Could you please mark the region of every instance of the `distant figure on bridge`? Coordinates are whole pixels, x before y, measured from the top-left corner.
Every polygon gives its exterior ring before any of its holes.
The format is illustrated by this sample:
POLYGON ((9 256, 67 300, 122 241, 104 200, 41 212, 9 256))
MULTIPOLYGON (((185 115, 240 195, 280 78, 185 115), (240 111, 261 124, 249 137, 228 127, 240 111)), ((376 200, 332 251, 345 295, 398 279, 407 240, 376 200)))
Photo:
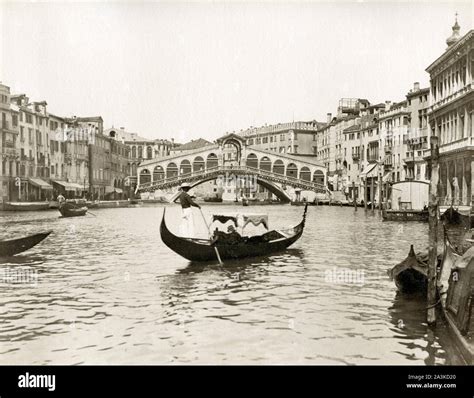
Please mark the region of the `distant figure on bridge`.
POLYGON ((196 204, 188 193, 191 187, 188 183, 184 183, 180 185, 181 192, 179 198, 182 209, 182 221, 180 227, 181 236, 188 237, 194 237, 194 227, 193 216, 191 207, 196 207, 200 209, 200 207, 197 203, 196 204))

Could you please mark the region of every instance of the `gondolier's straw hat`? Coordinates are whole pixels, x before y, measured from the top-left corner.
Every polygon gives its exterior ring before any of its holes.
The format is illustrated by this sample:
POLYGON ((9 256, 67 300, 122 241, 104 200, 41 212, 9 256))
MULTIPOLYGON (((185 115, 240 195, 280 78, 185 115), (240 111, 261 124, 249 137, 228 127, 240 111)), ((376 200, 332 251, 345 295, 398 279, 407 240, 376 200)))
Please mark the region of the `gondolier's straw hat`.
POLYGON ((180 189, 186 188, 190 189, 191 187, 191 185, 190 184, 185 182, 186 183, 182 183, 180 186, 180 189))

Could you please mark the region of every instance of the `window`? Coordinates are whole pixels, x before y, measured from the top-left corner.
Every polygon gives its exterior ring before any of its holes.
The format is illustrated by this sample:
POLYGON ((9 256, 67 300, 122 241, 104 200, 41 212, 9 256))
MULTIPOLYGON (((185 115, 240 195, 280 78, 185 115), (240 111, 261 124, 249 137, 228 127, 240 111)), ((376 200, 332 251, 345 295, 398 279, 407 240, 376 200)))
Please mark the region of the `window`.
POLYGON ((268 142, 268 137, 264 137, 263 140, 263 144, 269 143, 268 142))
POLYGON ((294 145, 294 152, 295 154, 298 153, 298 146, 296 145, 294 145))
POLYGON ((18 116, 16 115, 12 115, 12 125, 15 127, 19 126, 18 125, 18 116))
POLYGON ((33 118, 31 114, 27 113, 25 114, 26 118, 26 123, 33 124, 33 118))

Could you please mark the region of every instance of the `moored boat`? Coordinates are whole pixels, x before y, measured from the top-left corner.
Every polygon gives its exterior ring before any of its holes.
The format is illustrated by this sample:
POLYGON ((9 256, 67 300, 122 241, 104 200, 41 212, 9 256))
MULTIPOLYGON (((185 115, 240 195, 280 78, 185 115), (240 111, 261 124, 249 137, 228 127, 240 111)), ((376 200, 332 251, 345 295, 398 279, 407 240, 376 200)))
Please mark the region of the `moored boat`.
POLYGON ((466 228, 474 228, 474 217, 471 217, 468 210, 468 214, 465 214, 452 206, 447 209, 441 214, 440 218, 446 226, 460 226, 466 228))
POLYGON ((426 290, 427 286, 427 272, 428 270, 427 263, 421 259, 415 254, 413 245, 411 245, 408 256, 401 262, 388 271, 390 278, 395 281, 395 283, 398 289, 403 292, 413 292, 426 290))
POLYGON ((166 207, 163 212, 163 216, 160 227, 160 232, 163 243, 176 253, 190 261, 205 262, 217 260, 216 252, 215 248, 217 248, 221 259, 235 259, 267 255, 284 250, 298 240, 302 235, 304 228, 307 210, 305 206, 302 221, 294 227, 282 230, 273 230, 261 235, 248 237, 244 237, 238 242, 230 244, 219 240, 187 238, 174 235, 168 228, 165 221, 166 207))
POLYGON ((220 203, 223 201, 222 197, 205 197, 203 200, 205 201, 203 202, 220 203))
POLYGON ((47 210, 51 207, 49 207, 49 202, 6 202, 4 203, 3 204, 3 210, 6 211, 36 211, 47 210))
POLYGON ((440 296, 442 311, 450 332, 457 347, 466 363, 472 365, 474 364, 474 257, 474 246, 467 250, 462 256, 455 253, 446 235, 445 240, 445 254, 441 265, 440 276, 438 283, 438 292, 440 296))
POLYGON ((383 220, 388 221, 416 221, 427 222, 429 217, 428 210, 385 210, 385 208, 382 212, 382 216, 383 220))
POLYGON ((53 231, 47 231, 49 232, 40 233, 20 238, 0 241, 0 257, 6 257, 13 256, 17 254, 25 251, 31 248, 39 243, 47 237, 53 231))

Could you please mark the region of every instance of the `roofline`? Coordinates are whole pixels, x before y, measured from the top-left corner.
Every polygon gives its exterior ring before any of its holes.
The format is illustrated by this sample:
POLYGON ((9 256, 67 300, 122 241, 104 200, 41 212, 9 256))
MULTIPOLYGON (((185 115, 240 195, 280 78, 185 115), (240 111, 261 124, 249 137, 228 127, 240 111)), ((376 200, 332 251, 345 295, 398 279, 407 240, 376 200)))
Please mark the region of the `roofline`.
POLYGON ((406 95, 407 99, 409 97, 417 96, 418 95, 422 95, 430 91, 430 87, 426 87, 426 88, 419 89, 419 90, 407 93, 406 95))
POLYGON ((426 72, 430 73, 430 71, 447 59, 450 56, 470 39, 474 36, 474 29, 471 29, 462 37, 454 44, 446 49, 445 52, 429 65, 425 70, 426 72))

